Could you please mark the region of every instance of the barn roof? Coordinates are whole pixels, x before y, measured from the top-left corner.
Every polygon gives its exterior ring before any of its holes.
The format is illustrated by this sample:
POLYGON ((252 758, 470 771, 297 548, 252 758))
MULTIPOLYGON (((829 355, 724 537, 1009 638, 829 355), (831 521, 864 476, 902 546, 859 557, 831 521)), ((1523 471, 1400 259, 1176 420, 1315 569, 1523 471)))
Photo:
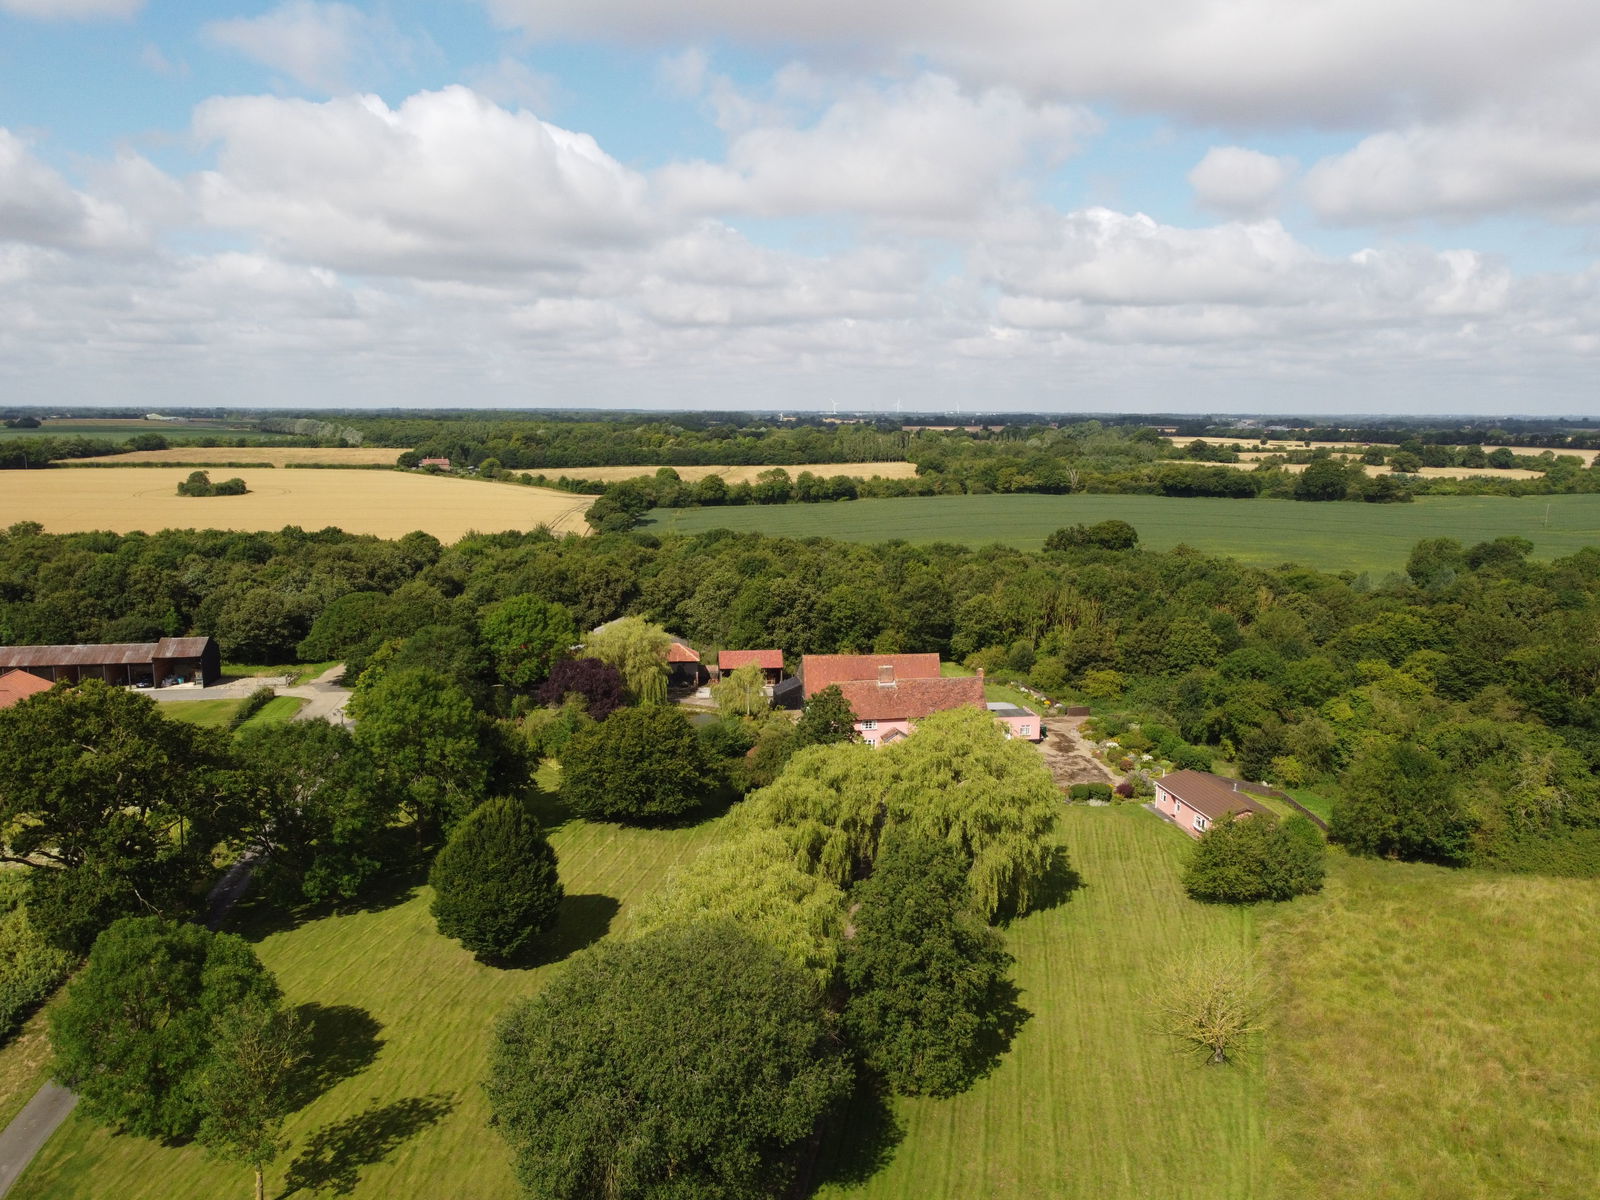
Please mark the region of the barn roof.
POLYGON ((200 658, 211 641, 209 637, 165 638, 153 643, 94 644, 0 647, 0 671, 10 668, 25 669, 33 667, 94 667, 110 665, 146 665, 157 659, 200 658))
POLYGON ((681 641, 674 640, 669 646, 667 657, 667 663, 697 663, 701 661, 699 654, 681 641))
POLYGON ((48 690, 53 686, 51 682, 24 670, 17 669, 0 673, 0 709, 7 708, 37 693, 48 690))
POLYGON ((1269 810, 1237 789, 1236 781, 1205 772, 1193 770, 1184 770, 1169 774, 1155 781, 1157 786, 1167 791, 1187 805, 1211 819, 1219 820, 1229 813, 1244 813, 1267 814, 1269 810))
POLYGON ((807 699, 826 687, 851 681, 877 681, 882 666, 892 667, 894 679, 902 682, 911 679, 940 677, 940 661, 937 653, 919 654, 847 655, 804 655, 801 661, 801 673, 804 683, 804 694, 807 699))
POLYGON ((783 670, 783 656, 781 650, 769 649, 767 650, 724 650, 719 653, 718 663, 719 669, 725 672, 752 665, 765 670, 773 669, 783 670))
POLYGON ((883 684, 870 680, 849 680, 836 684, 860 720, 916 720, 934 713, 962 707, 985 708, 983 681, 975 676, 949 678, 911 678, 883 684))

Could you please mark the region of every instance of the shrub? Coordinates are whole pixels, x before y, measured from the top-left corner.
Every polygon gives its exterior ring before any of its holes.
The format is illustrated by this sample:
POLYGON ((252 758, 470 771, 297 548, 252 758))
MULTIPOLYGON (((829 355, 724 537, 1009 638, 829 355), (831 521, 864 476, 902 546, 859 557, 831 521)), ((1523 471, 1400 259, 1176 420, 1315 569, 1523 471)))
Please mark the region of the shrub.
POLYGON ((603 723, 574 734, 562 760, 561 796, 577 813, 595 820, 649 821, 677 817, 698 807, 703 799, 705 766, 693 726, 677 708, 651 706, 619 710, 603 723))
POLYGON ((275 690, 268 685, 253 690, 241 706, 228 721, 228 729, 236 730, 273 700, 277 697, 275 690))
POLYGON ((512 957, 555 922, 564 892, 557 873, 557 858, 539 824, 521 801, 496 797, 477 807, 458 824, 432 864, 428 879, 436 894, 430 909, 441 934, 458 940, 481 959, 498 962, 512 957))
POLYGON ((518 1178, 534 1200, 741 1198, 775 1194, 786 1185, 788 1151, 811 1136, 820 1117, 851 1090, 852 1077, 811 980, 775 951, 722 921, 661 929, 632 941, 605 941, 575 959, 536 996, 512 1009, 497 1026, 487 1089, 497 1128, 510 1144, 518 1178))
POLYGON ((73 956, 48 944, 30 925, 25 907, 18 904, 0 916, 0 1045, 6 1041, 35 1007, 50 995, 65 977, 73 964, 73 956))
POLYGON ((1323 880, 1325 854, 1322 839, 1312 823, 1298 815, 1280 824, 1273 816, 1260 814, 1240 818, 1230 814, 1207 830, 1196 844, 1183 875, 1184 888, 1193 899, 1212 902, 1247 903, 1263 900, 1283 900, 1320 890, 1323 880))

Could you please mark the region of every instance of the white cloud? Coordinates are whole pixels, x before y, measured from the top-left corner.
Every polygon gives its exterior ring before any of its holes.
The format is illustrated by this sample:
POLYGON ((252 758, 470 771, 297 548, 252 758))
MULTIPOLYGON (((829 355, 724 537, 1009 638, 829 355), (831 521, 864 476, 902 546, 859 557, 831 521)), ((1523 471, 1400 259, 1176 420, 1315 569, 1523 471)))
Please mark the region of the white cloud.
POLYGON ((144 0, 0 0, 0 11, 23 17, 45 20, 85 20, 102 18, 129 19, 143 8, 144 0))
POLYGON ((1186 176, 1201 207, 1226 215, 1249 218, 1266 216, 1277 209, 1286 184, 1296 168, 1294 161, 1235 146, 1212 147, 1200 162, 1186 176))
POLYGON ((466 72, 466 81, 476 92, 505 107, 525 108, 535 112, 547 112, 554 106, 560 87, 554 78, 531 68, 520 60, 506 56, 491 64, 466 72))
POLYGON ((655 220, 646 203, 646 181, 602 151, 591 137, 543 122, 531 114, 504 110, 464 87, 415 94, 393 110, 374 96, 346 97, 320 103, 269 97, 213 98, 197 108, 193 126, 200 140, 218 145, 218 165, 198 179, 199 204, 211 224, 252 233, 277 252, 347 270, 443 277, 571 265, 593 248, 636 241, 648 234, 655 220))
POLYGON ((141 243, 143 235, 125 211, 116 205, 74 189, 60 174, 38 159, 24 140, 0 126, 0 240, 43 246, 121 250, 141 243))
MULTIPOLYGON (((1058 163, 1075 150, 1080 139, 1098 128, 1097 120, 1078 107, 1050 103, 1034 105, 1008 89, 989 89, 969 96, 947 77, 926 74, 889 89, 853 87, 807 126, 777 122, 770 113, 732 138, 724 162, 680 164, 661 169, 657 179, 670 201, 690 212, 745 212, 781 216, 845 211, 883 217, 943 220, 970 216, 991 204, 999 194, 1013 189, 1032 156, 1058 163)), ((811 80, 793 73, 779 88, 780 95, 812 92, 811 80)))
POLYGON ((1600 88, 1590 88, 1590 96, 1577 95, 1516 113, 1488 112, 1446 123, 1421 124, 1368 136, 1348 152, 1322 160, 1308 172, 1303 189, 1314 211, 1327 222, 1345 224, 1402 221, 1430 217, 1472 217, 1517 210, 1537 212, 1569 220, 1600 220, 1600 88))
POLYGON ((214 45, 227 48, 286 76, 307 87, 330 93, 345 90, 348 70, 374 43, 387 42, 393 48, 399 45, 386 26, 349 4, 311 0, 288 0, 258 17, 212 21, 203 28, 203 36, 214 45))
POLYGON ((1530 95, 1575 84, 1600 69, 1600 5, 1584 0, 1349 0, 1334 4, 1287 4, 1277 0, 995 0, 981 5, 959 0, 814 0, 805 4, 751 4, 743 0, 685 0, 668 6, 653 0, 482 0, 498 21, 538 36, 619 38, 664 44, 734 40, 837 54, 885 54, 932 62, 977 82, 1015 86, 1044 95, 1111 100, 1137 109, 1166 111, 1191 119, 1248 125, 1348 124, 1373 117, 1458 110, 1488 96, 1530 95))

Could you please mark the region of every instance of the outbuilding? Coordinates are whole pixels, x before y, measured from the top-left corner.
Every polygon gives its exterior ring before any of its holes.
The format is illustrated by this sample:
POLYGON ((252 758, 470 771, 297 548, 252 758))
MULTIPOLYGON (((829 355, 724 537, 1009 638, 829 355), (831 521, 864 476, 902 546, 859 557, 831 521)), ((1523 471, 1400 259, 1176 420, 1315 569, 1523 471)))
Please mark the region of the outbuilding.
POLYGON ((0 647, 0 670, 25 670, 49 682, 76 682, 91 678, 122 686, 161 687, 185 684, 208 687, 221 679, 220 651, 211 637, 164 638, 152 643, 0 647))
POLYGON ((1231 813, 1237 817, 1269 814, 1269 810, 1242 792, 1238 781, 1196 770, 1182 770, 1153 781, 1155 793, 1154 806, 1157 812, 1171 820, 1192 837, 1198 838, 1215 823, 1231 813))

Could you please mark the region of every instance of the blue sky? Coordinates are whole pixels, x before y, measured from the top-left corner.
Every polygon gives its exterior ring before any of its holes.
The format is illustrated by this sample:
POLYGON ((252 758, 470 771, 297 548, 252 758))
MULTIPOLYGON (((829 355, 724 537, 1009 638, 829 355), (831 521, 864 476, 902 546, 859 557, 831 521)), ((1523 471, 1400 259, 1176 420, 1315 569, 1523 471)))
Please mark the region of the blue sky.
POLYGON ((824 0, 780 5, 714 0, 442 0, 438 3, 164 3, 159 0, 0 0, 0 385, 10 403, 787 407, 1512 413, 1591 412, 1600 338, 1600 6, 1568 0, 1453 5, 1440 0, 1344 0, 1313 7, 1258 0, 993 0, 824 0))

